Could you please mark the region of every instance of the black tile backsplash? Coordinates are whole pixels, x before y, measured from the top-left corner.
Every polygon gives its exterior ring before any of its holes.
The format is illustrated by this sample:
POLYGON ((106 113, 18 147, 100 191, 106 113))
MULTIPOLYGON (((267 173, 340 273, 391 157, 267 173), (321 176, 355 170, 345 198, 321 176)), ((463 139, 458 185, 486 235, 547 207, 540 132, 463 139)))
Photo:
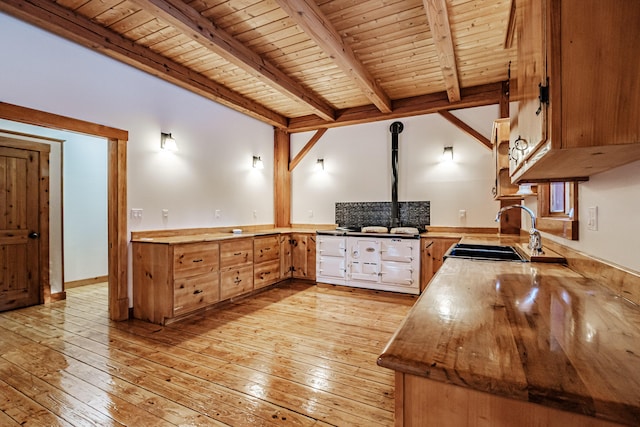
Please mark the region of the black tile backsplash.
MULTIPOLYGON (((337 202, 335 205, 335 221, 340 227, 356 228, 364 226, 379 226, 390 227, 391 223, 391 218, 392 202, 337 202)), ((410 201, 408 202, 399 202, 400 225, 407 227, 415 227, 423 229, 430 224, 430 201, 410 201)))

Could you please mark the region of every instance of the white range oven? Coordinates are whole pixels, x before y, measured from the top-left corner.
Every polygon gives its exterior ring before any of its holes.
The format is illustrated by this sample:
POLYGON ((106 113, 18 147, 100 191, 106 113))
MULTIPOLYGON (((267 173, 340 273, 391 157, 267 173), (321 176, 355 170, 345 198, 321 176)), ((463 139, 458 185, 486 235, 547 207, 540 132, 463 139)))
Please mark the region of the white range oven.
POLYGON ((372 289, 415 294, 419 294, 420 248, 418 235, 381 234, 331 231, 327 232, 318 232, 316 243, 317 247, 316 264, 317 282, 372 289))

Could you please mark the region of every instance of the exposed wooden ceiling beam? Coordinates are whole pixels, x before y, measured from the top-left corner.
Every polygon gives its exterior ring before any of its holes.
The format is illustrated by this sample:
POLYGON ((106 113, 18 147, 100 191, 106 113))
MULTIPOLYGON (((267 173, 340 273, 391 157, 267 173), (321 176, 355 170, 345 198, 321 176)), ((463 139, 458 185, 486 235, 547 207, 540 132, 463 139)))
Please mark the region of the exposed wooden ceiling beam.
POLYGON ((392 104, 390 99, 364 66, 356 57, 350 46, 343 41, 340 35, 313 0, 275 0, 278 4, 314 42, 318 44, 325 53, 349 76, 353 79, 372 103, 383 113, 390 113, 392 109, 392 104))
POLYGON ((305 145, 296 156, 289 164, 289 171, 293 171, 293 170, 325 133, 329 129, 325 128, 321 128, 323 129, 319 129, 305 145))
POLYGON ((433 113, 445 110, 467 108, 496 104, 500 102, 502 90, 502 82, 494 83, 461 89, 461 100, 453 103, 449 102, 446 91, 393 101, 393 111, 389 113, 382 113, 373 105, 352 108, 340 111, 335 122, 322 122, 315 116, 307 116, 290 119, 289 132, 293 133, 317 130, 321 128, 329 128, 380 121, 433 113))
POLYGON ((504 49, 508 49, 512 47, 516 30, 516 7, 515 0, 511 0, 511 4, 509 18, 506 33, 504 44, 504 49))
POLYGON ((423 0, 424 6, 428 20, 434 45, 437 53, 441 68, 449 101, 456 102, 460 100, 460 87, 450 25, 447 11, 446 0, 423 0))
POLYGON ((1 0, 0 10, 46 30, 144 71, 193 92, 264 122, 280 128, 286 127, 288 123, 287 118, 258 104, 251 100, 189 69, 127 39, 49 0, 1 0))
POLYGON ((302 86, 269 62, 218 27, 211 21, 200 14, 197 10, 180 0, 129 0, 151 14, 166 22, 213 52, 247 72, 256 78, 281 91, 293 99, 305 104, 324 120, 332 121, 335 117, 335 110, 323 100, 312 94, 310 90, 302 86))
POLYGON ((466 123, 457 117, 453 115, 450 111, 443 110, 438 113, 452 124, 453 124, 461 130, 477 140, 481 143, 487 148, 492 149, 492 145, 490 140, 481 134, 466 123))

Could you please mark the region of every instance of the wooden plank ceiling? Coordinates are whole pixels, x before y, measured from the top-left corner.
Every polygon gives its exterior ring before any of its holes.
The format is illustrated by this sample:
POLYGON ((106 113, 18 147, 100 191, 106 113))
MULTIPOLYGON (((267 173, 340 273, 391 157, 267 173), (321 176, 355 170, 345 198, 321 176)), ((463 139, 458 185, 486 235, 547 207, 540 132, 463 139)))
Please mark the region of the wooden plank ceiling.
POLYGON ((121 0, 1 0, 0 10, 105 54, 274 126, 294 132, 498 103, 509 66, 515 71, 515 49, 509 29, 512 0, 121 0))

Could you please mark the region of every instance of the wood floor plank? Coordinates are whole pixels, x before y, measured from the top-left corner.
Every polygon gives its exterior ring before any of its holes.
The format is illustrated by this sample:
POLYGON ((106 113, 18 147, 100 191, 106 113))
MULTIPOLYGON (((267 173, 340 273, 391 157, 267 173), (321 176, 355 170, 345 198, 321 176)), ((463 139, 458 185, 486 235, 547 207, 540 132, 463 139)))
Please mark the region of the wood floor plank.
POLYGON ((108 319, 107 284, 94 284, 67 290, 67 299, 47 305, 35 306, 0 314, 0 425, 75 425, 314 426, 393 426, 394 381, 392 372, 376 366, 377 356, 416 300, 414 296, 305 283, 290 282, 249 298, 215 308, 167 326, 161 326, 135 320, 112 322, 108 319), (17 404, 4 407, 9 400, 17 404))
POLYGON ((0 425, 5 426, 20 426, 24 425, 37 426, 71 426, 71 424, 56 416, 48 410, 27 397, 10 386, 5 382, 0 379, 0 425))

